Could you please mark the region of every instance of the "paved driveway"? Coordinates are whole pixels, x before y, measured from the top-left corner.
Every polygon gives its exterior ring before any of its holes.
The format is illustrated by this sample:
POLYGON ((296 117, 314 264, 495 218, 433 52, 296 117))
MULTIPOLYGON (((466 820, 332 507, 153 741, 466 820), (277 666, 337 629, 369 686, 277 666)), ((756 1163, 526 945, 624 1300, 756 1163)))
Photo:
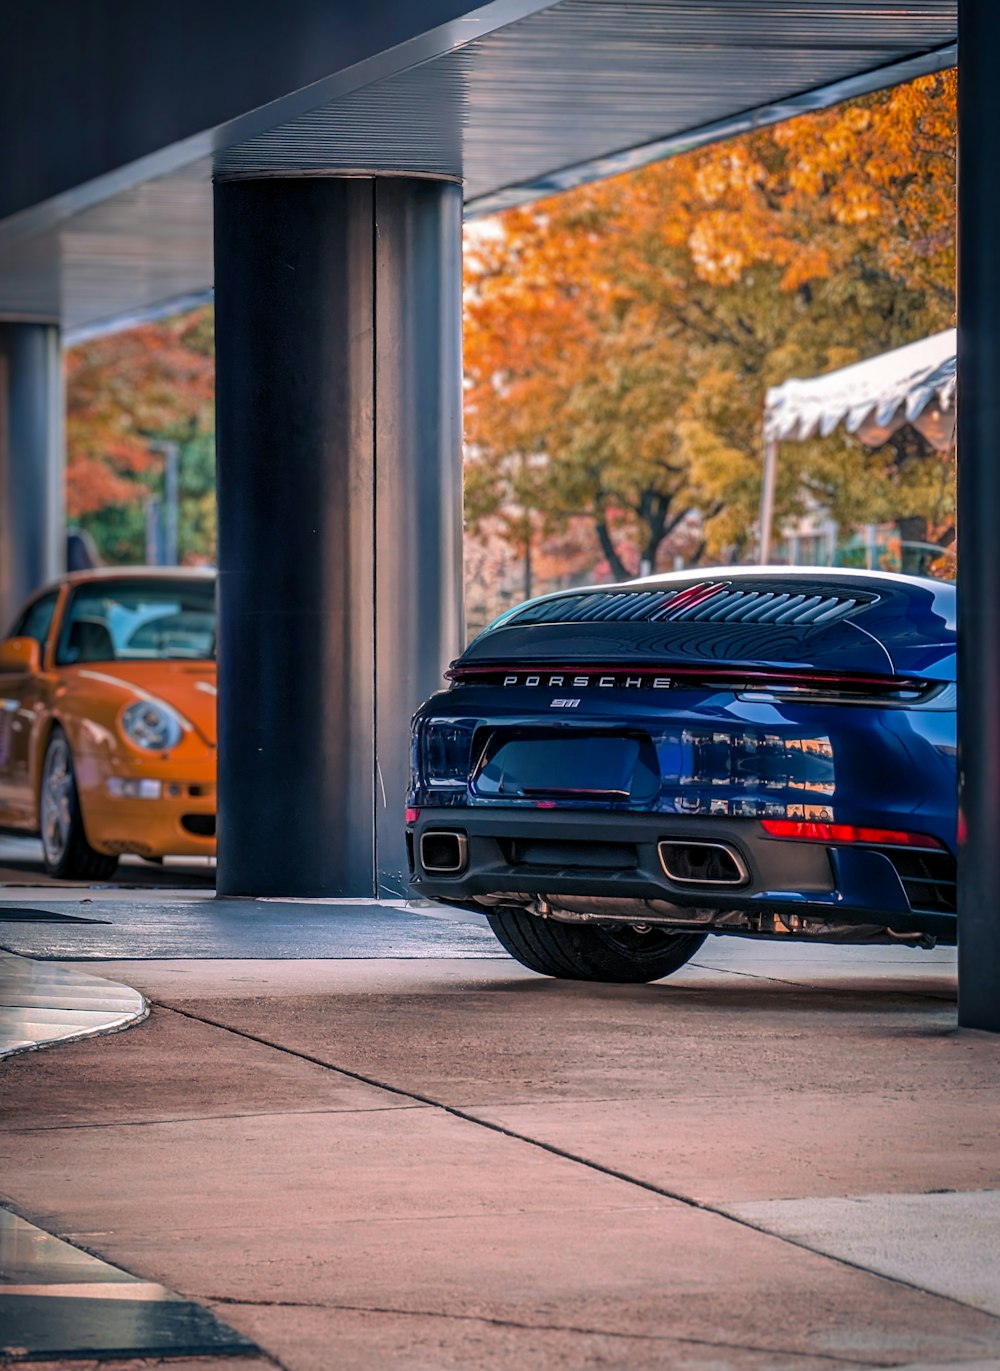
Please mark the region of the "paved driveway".
MULTIPOLYGON (((137 961, 156 921, 151 906, 137 919, 131 952, 93 944, 82 969, 136 986, 153 1002, 151 1017, 126 1033, 12 1059, 4 1068, 0 1187, 22 1216, 136 1274, 207 1305, 284 1368, 765 1368, 851 1366, 1000 1366, 1000 1283, 995 1262, 1000 1190, 1000 1044, 955 1030, 953 952, 786 947, 717 940, 673 980, 646 987, 587 986, 537 978, 494 952, 475 923, 397 909, 242 905, 255 949, 137 961), (327 926, 326 950, 310 956, 318 919, 327 926)), ((69 937, 60 925, 1 922, 0 939, 69 937)), ((121 898, 90 906, 128 946, 129 913, 121 898)), ((188 911, 188 933, 212 914, 188 911)))

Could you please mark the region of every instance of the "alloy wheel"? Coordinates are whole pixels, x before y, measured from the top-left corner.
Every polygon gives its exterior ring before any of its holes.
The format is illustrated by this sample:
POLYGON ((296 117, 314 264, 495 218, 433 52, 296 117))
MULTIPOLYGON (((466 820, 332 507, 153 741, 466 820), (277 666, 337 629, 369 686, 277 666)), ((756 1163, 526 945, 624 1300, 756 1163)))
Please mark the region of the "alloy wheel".
POLYGON ((41 790, 41 836, 47 862, 51 865, 59 864, 65 853, 70 839, 74 782, 68 747, 64 738, 56 737, 50 745, 46 757, 41 790))

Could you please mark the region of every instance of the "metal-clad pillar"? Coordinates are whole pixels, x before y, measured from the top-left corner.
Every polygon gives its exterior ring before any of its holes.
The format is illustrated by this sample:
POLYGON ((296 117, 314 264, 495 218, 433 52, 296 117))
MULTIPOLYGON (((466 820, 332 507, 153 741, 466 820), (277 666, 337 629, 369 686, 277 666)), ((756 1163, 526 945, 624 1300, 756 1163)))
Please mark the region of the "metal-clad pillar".
POLYGON ((62 365, 59 331, 55 325, 0 321, 0 634, 7 631, 19 605, 30 592, 65 568, 63 400, 62 365))
POLYGON ((959 0, 959 176, 958 199, 959 281, 958 527, 959 729, 960 826, 959 847, 959 1021, 962 1026, 1000 1032, 1000 484, 1000 462, 997 457, 1000 428, 1000 260, 996 248, 996 226, 1000 216, 1000 87, 996 75, 1000 59, 1000 9, 993 0, 959 0))
POLYGON ((375 182, 376 365, 375 470, 376 514, 376 841, 380 894, 401 896, 408 893, 402 798, 407 784, 409 721, 418 704, 442 685, 441 670, 463 647, 462 582, 462 366, 461 189, 459 185, 385 178, 375 182))
POLYGON ((461 188, 454 182, 422 178, 297 175, 222 179, 216 184, 216 316, 219 514, 219 893, 342 896, 401 894, 405 888, 403 814, 410 714, 422 698, 440 685, 442 668, 461 646, 461 188))

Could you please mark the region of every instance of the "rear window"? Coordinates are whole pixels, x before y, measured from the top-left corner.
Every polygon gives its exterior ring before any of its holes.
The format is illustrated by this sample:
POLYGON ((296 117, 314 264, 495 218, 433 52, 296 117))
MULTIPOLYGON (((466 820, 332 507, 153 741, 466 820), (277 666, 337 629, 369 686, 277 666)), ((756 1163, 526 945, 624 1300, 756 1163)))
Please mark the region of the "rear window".
POLYGON ((56 657, 57 664, 64 665, 122 660, 200 660, 214 658, 216 645, 215 589, 213 580, 122 580, 93 581, 74 589, 63 622, 56 657))

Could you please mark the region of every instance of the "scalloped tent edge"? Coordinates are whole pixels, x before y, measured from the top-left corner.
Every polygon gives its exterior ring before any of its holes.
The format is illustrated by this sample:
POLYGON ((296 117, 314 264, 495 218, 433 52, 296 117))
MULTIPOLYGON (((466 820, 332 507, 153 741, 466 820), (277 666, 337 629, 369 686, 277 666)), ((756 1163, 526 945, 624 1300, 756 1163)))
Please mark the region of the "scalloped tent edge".
POLYGON ((952 328, 929 337, 823 375, 805 379, 792 378, 766 392, 763 427, 764 451, 757 562, 766 565, 770 558, 774 518, 778 446, 782 441, 802 441, 818 436, 828 436, 841 424, 867 446, 878 447, 905 424, 912 424, 937 451, 951 451, 954 445, 957 356, 957 331, 952 328))
POLYGON ((764 430, 767 442, 797 441, 828 435, 842 425, 869 447, 879 446, 906 423, 913 424, 934 447, 945 452, 953 446, 955 432, 956 332, 953 328, 830 373, 806 379, 792 378, 766 392, 764 430))

